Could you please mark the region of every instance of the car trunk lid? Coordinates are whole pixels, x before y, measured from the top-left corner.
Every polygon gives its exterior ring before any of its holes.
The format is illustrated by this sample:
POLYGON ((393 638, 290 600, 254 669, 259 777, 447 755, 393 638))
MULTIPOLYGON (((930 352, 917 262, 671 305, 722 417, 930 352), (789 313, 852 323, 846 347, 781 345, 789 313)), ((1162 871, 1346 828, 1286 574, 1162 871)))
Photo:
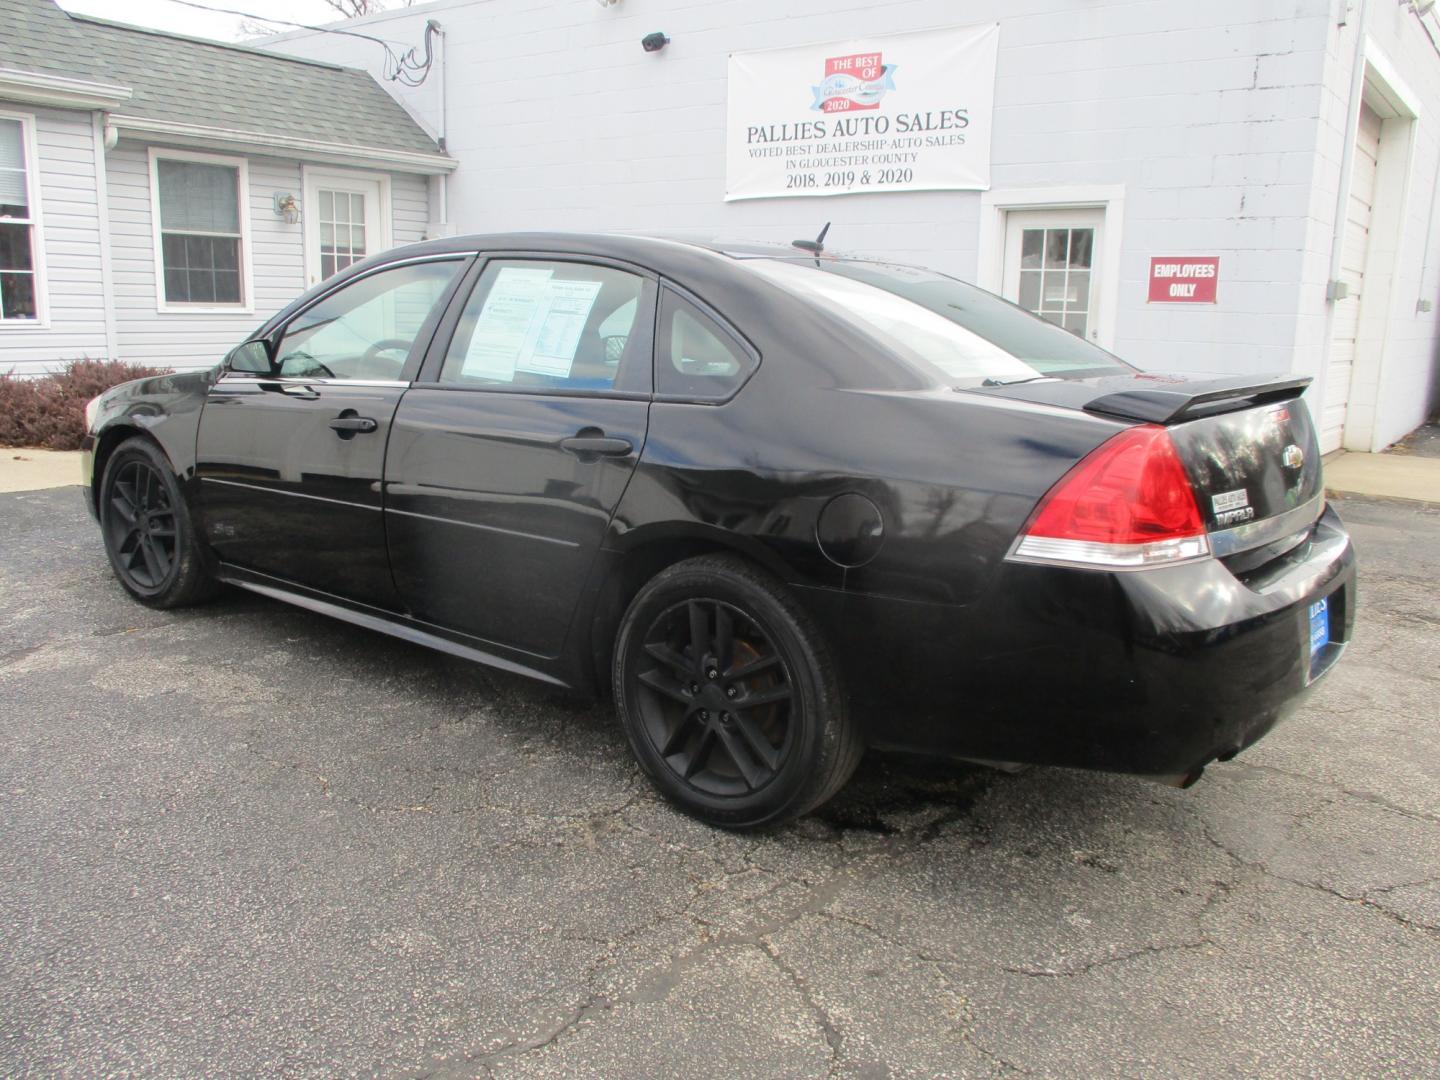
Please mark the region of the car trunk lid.
POLYGON ((1115 420, 1162 425, 1167 429, 1190 478, 1216 554, 1223 556, 1272 544, 1305 530, 1321 515, 1323 482, 1318 442, 1310 413, 1299 397, 1309 383, 1309 378, 1236 376, 1179 376, 1138 373, 1092 379, 1054 379, 986 388, 979 392, 1075 409, 1115 420))

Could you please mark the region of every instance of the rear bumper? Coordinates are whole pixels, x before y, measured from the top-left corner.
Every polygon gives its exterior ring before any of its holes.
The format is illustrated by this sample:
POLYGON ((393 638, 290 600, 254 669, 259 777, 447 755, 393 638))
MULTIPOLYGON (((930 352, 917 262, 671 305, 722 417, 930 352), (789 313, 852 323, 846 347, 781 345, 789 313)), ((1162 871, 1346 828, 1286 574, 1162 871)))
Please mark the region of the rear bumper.
POLYGON ((1005 563, 987 597, 966 608, 952 608, 855 597, 806 597, 830 609, 819 614, 834 630, 852 695, 873 746, 1003 761, 1072 766, 1144 774, 1182 775, 1239 752, 1269 731, 1334 663, 1350 637, 1355 605, 1355 559, 1348 535, 1335 512, 1327 509, 1304 544, 1255 573, 1237 576, 1218 558, 1128 574, 1005 563), (1311 658, 1309 606, 1322 598, 1329 602, 1331 643, 1311 658))

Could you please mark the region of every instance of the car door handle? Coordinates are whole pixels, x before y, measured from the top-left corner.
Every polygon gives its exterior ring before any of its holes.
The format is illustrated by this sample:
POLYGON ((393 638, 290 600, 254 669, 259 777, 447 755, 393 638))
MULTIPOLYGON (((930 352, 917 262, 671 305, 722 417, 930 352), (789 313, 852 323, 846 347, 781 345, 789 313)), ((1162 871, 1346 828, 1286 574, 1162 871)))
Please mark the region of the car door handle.
POLYGON ((338 432, 345 433, 367 433, 374 432, 377 428, 377 421, 371 418, 351 415, 349 416, 341 416, 331 420, 329 426, 338 432))
POLYGON ((602 434, 590 435, 577 435, 560 440, 560 447, 565 451, 583 456, 588 455, 623 456, 630 454, 634 446, 627 438, 607 437, 602 434))

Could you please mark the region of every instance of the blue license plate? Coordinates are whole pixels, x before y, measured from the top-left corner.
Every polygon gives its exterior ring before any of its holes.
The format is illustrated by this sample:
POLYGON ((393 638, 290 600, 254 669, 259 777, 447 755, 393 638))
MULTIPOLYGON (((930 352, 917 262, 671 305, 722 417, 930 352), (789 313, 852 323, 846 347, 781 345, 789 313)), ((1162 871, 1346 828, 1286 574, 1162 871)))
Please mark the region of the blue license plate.
POLYGON ((1328 602, 1325 598, 1309 605, 1309 630, 1310 652, 1313 657, 1330 642, 1330 630, 1328 602))

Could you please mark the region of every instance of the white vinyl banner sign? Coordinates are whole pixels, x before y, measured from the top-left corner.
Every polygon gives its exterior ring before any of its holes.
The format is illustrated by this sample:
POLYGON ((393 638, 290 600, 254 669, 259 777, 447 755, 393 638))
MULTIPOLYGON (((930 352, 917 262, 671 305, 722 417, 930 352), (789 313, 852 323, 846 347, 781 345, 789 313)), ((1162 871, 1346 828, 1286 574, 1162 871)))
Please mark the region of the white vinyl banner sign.
POLYGON ((730 55, 728 78, 726 199, 849 194, 861 192, 988 188, 994 83, 999 34, 997 24, 881 36, 819 45, 730 55))

